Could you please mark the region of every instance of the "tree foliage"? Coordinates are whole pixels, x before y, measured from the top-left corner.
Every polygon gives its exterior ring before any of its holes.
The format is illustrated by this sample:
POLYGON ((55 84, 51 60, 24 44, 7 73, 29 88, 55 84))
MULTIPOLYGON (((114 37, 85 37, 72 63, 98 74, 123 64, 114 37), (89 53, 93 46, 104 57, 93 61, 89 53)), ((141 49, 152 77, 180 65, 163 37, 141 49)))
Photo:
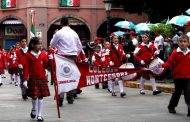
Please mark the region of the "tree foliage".
POLYGON ((171 37, 174 31, 174 27, 171 25, 161 24, 157 24, 159 25, 154 25, 150 27, 150 30, 155 33, 161 33, 159 34, 163 35, 163 37, 171 37))

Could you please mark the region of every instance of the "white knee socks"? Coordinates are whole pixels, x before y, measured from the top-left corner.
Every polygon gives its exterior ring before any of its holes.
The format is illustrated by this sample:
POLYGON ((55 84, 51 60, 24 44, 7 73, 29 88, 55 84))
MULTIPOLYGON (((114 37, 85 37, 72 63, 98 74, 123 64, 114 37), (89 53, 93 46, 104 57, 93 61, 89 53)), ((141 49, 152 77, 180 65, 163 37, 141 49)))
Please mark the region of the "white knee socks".
POLYGON ((42 116, 43 103, 43 99, 38 99, 38 116, 42 116))
POLYGON ((120 88, 120 93, 124 92, 123 85, 123 81, 122 80, 118 80, 119 90, 120 88))
POLYGON ((115 92, 114 88, 115 84, 114 80, 113 82, 112 80, 111 86, 112 92, 115 92))
POLYGON ((111 92, 112 90, 112 80, 109 80, 108 83, 108 88, 111 92))
POLYGON ((37 99, 32 99, 32 112, 35 116, 36 114, 36 109, 37 99))
POLYGON ((155 78, 151 78, 150 81, 152 85, 152 90, 155 91, 157 90, 155 80, 155 78))
POLYGON ((0 83, 2 83, 2 78, 0 74, 0 83))
POLYGON ((144 86, 145 80, 142 76, 140 79, 140 90, 144 90, 144 86))

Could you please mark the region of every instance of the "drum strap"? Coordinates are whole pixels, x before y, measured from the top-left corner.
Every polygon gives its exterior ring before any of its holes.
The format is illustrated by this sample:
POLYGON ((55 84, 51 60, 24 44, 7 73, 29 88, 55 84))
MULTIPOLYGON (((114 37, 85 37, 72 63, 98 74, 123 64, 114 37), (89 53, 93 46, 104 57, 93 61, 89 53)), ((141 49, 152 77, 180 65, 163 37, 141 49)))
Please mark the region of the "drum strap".
POLYGON ((113 51, 116 55, 118 59, 119 58, 120 60, 120 57, 114 45, 111 45, 113 51))
POLYGON ((146 46, 144 46, 148 51, 150 54, 152 58, 152 53, 150 49, 146 46))
POLYGON ((96 57, 100 59, 102 58, 97 54, 95 52, 96 57))

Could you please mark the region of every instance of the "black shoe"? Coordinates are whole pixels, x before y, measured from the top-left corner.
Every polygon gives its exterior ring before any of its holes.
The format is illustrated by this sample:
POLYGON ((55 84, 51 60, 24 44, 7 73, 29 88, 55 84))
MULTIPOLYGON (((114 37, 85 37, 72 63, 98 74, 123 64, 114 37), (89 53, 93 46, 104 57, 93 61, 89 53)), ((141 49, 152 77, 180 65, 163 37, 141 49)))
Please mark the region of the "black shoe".
POLYGON ((33 120, 36 116, 37 115, 32 113, 33 112, 37 110, 32 110, 32 111, 30 115, 33 120))
POLYGON ((106 85, 102 85, 102 89, 107 89, 109 87, 106 85))
POLYGON ((175 115, 176 111, 173 107, 173 109, 170 109, 172 108, 168 109, 169 113, 174 113, 175 115))
POLYGON ((155 90, 157 91, 153 91, 153 95, 157 95, 161 93, 161 91, 159 90, 155 90))
POLYGON ((73 95, 74 99, 78 98, 77 97, 77 94, 75 92, 73 95))
POLYGON ((40 116, 38 116, 37 119, 37 121, 44 121, 44 119, 40 116))
POLYGON ((145 94, 144 90, 140 90, 140 94, 142 95, 146 95, 145 94))
POLYGON ((68 104, 73 104, 74 100, 74 98, 73 97, 69 97, 67 98, 68 104))
POLYGON ((112 96, 117 96, 115 92, 112 92, 112 96))
POLYGON ((187 116, 190 117, 190 112, 188 112, 187 116))
POLYGON ((25 95, 22 95, 23 100, 27 100, 29 98, 25 95))
POLYGON ((99 84, 95 84, 95 88, 98 89, 99 89, 99 84))
POLYGON ((63 106, 63 100, 61 98, 59 101, 59 105, 60 107, 63 106))
POLYGON ((77 94, 81 94, 82 92, 81 88, 80 90, 79 88, 77 91, 77 94))
POLYGON ((176 113, 176 111, 174 107, 169 107, 168 105, 168 109, 169 113, 176 113))
POLYGON ((121 98, 122 97, 126 96, 126 93, 122 92, 123 93, 120 93, 121 98))
POLYGON ((108 87, 107 91, 108 89, 108 92, 112 93, 112 92, 108 87))
POLYGON ((0 86, 4 85, 2 84, 4 83, 0 83, 0 86))

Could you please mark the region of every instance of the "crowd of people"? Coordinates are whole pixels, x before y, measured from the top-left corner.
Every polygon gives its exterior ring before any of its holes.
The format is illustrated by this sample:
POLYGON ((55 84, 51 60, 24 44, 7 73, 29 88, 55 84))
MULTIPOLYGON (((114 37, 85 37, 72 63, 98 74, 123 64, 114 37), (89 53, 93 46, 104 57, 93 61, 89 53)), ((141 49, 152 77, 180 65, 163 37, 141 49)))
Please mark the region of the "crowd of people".
MULTIPOLYGON (((27 46, 27 39, 22 39, 8 52, 2 49, 0 51, 0 86, 3 85, 1 78, 5 78, 4 71, 7 68, 11 78, 10 84, 14 83, 16 86, 20 85, 22 97, 25 101, 28 97, 32 97, 32 107, 30 115, 32 119, 37 116, 37 121, 43 121, 42 113, 43 103, 43 97, 46 97, 50 95, 49 88, 48 89, 47 69, 50 69, 56 65, 53 62, 53 54, 55 53, 68 58, 77 62, 88 63, 92 65, 103 67, 118 67, 129 62, 133 63, 134 67, 141 67, 148 68, 150 63, 156 58, 159 58, 167 63, 157 65, 157 68, 163 67, 169 69, 171 65, 173 74, 169 71, 169 75, 173 77, 176 90, 173 95, 168 106, 169 113, 176 113, 175 107, 177 107, 178 102, 183 90, 184 90, 185 100, 188 107, 188 116, 190 116, 190 74, 187 70, 190 65, 189 60, 189 56, 190 52, 188 47, 189 45, 189 38, 187 33, 187 35, 180 33, 174 33, 173 37, 163 37, 160 32, 155 33, 154 39, 149 33, 143 33, 139 35, 134 31, 130 31, 127 35, 118 36, 113 34, 110 35, 110 41, 103 38, 95 38, 93 42, 82 45, 79 37, 76 32, 69 27, 68 18, 63 17, 61 20, 62 29, 56 31, 51 41, 48 49, 42 49, 42 41, 40 38, 36 37, 31 38, 27 46)), ((156 82, 156 75, 149 70, 145 70, 138 74, 140 81, 139 95, 145 95, 144 84, 145 80, 149 79, 152 86, 152 95, 157 95, 161 93, 161 91, 157 89, 156 82)), ((120 96, 123 98, 126 94, 123 87, 124 80, 122 77, 109 80, 109 81, 101 83, 103 89, 107 89, 113 97, 117 96, 115 88, 116 83, 118 84, 120 96)), ((67 93, 66 98, 69 104, 73 104, 74 100, 82 91, 80 88, 67 93)), ((64 93, 59 95, 59 106, 63 106, 64 93)), ((51 80, 50 84, 53 85, 54 81, 53 75, 51 73, 51 80)), ((94 88, 99 89, 100 87, 100 83, 96 83, 94 88)), ((188 30, 190 27, 190 22, 186 24, 188 30)))

